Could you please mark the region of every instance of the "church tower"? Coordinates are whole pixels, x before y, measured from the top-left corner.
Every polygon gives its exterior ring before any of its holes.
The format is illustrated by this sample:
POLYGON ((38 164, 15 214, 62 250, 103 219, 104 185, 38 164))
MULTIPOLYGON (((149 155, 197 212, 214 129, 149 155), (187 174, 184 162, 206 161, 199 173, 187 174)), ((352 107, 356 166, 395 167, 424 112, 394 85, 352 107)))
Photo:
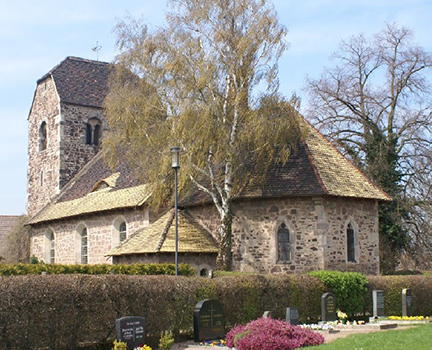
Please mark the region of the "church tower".
POLYGON ((103 105, 108 89, 108 80, 110 65, 104 62, 94 61, 73 57, 68 57, 36 82, 36 89, 28 118, 28 163, 27 186, 27 215, 32 216, 49 203, 72 178, 100 149, 101 138, 108 128, 104 112, 103 105))

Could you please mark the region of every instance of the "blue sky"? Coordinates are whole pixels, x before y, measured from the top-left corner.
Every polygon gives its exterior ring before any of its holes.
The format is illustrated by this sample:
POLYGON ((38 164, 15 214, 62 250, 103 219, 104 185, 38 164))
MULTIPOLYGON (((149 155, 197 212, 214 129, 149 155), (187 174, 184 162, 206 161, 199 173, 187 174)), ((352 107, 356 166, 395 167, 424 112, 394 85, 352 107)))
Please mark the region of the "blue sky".
MULTIPOLYGON (((101 47, 98 58, 102 61, 112 61, 115 55, 115 36, 112 31, 117 22, 126 16, 143 17, 151 29, 164 24, 167 1, 163 0, 37 0, 0 0, 0 122, 0 160, 2 164, 0 175, 0 215, 19 215, 25 213, 27 154, 27 118, 36 85, 36 81, 66 57, 75 56, 97 60, 97 55, 92 49, 98 43, 101 47)), ((281 23, 287 27, 290 46, 280 61, 279 75, 281 92, 288 96, 294 91, 303 98, 303 106, 307 104, 307 99, 302 90, 306 76, 317 78, 326 66, 331 66, 330 56, 337 48, 340 41, 358 33, 372 34, 384 28, 386 22, 403 25, 413 30, 416 42, 432 53, 432 0, 296 0, 273 0, 281 23)))

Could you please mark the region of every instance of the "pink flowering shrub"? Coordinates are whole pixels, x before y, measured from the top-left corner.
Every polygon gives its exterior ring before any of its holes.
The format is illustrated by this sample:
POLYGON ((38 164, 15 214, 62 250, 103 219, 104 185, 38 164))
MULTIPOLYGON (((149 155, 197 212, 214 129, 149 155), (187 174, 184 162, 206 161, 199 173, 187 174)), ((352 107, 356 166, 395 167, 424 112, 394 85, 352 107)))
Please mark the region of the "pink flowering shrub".
POLYGON ((246 325, 238 325, 231 329, 226 336, 226 345, 229 347, 236 347, 237 350, 287 350, 314 345, 318 345, 324 343, 324 338, 322 335, 301 327, 290 325, 285 322, 268 318, 260 318, 250 322, 246 325))

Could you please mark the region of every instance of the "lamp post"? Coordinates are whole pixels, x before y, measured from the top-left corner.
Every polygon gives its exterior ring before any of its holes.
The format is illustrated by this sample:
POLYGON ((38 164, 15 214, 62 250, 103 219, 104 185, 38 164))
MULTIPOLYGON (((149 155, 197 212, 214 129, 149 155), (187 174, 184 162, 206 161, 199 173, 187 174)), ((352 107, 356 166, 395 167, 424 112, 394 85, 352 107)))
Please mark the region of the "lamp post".
POLYGON ((171 163, 173 170, 174 168, 175 180, 175 274, 177 277, 178 273, 178 206, 177 183, 177 174, 178 170, 180 167, 180 148, 178 147, 172 147, 171 150, 171 163))

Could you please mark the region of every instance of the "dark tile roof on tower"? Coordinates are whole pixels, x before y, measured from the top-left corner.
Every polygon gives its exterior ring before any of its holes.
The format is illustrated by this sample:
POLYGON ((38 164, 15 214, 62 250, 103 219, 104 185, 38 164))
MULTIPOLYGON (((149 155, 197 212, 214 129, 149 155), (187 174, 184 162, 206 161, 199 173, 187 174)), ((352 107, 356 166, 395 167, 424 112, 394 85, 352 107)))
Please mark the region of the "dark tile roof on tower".
POLYGON ((51 76, 55 85, 61 102, 78 105, 96 107, 102 108, 106 96, 108 91, 108 81, 110 70, 112 66, 108 63, 73 57, 68 57, 37 81, 39 83, 51 76))

